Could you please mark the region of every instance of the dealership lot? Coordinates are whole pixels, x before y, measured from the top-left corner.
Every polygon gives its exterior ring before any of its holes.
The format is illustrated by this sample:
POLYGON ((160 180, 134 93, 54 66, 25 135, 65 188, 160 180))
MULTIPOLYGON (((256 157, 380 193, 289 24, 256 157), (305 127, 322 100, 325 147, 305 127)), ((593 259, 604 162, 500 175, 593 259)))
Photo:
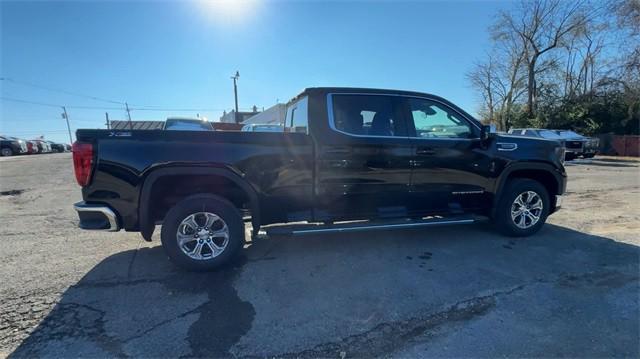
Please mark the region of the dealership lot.
POLYGON ((214 273, 188 273, 171 266, 160 248, 157 232, 152 243, 143 242, 137 233, 81 232, 72 204, 82 198, 72 172, 70 153, 0 158, 0 268, 0 354, 22 356, 253 356, 311 357, 392 356, 639 356, 639 304, 640 162, 629 159, 599 158, 568 163, 569 184, 563 207, 534 238, 514 239, 499 236, 486 224, 413 230, 296 237, 260 238, 251 243, 234 265, 214 273))

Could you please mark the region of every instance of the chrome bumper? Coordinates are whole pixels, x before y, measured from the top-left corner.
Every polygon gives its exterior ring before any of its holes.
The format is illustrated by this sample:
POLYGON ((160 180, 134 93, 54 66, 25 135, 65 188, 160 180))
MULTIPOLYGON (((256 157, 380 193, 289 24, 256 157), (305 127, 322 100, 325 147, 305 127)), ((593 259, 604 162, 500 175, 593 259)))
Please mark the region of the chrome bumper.
POLYGON ((90 230, 119 231, 120 229, 118 222, 117 216, 113 210, 106 205, 88 204, 83 201, 74 204, 74 208, 78 213, 80 220, 79 226, 83 229, 90 230))

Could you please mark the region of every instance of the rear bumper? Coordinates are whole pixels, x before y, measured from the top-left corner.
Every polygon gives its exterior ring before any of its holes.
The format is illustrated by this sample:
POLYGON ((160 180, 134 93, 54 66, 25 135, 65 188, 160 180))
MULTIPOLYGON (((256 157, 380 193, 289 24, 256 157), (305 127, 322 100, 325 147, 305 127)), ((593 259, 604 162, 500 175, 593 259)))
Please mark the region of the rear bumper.
POLYGON ((116 231, 120 230, 120 228, 117 215, 111 208, 106 205, 98 204, 88 204, 83 201, 74 204, 74 208, 77 212, 79 217, 79 227, 86 230, 93 230, 116 231))

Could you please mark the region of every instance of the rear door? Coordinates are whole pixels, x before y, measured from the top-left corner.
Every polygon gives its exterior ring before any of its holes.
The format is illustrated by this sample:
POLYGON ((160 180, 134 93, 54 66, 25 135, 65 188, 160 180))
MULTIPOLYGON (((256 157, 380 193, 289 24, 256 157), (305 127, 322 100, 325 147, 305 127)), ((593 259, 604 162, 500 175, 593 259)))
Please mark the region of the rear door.
POLYGON ((412 209, 418 213, 457 213, 481 208, 487 204, 489 198, 485 190, 490 186, 488 182, 491 159, 486 150, 481 147, 479 136, 479 127, 451 106, 436 98, 405 97, 405 107, 413 149, 411 184, 410 189, 412 196, 412 209))
POLYGON ((407 203, 411 168, 412 146, 411 140, 407 136, 407 127, 402 112, 402 101, 400 97, 380 94, 329 94, 327 98, 327 108, 330 128, 327 134, 317 146, 316 159, 316 207, 315 216, 317 220, 346 218, 397 217, 405 216, 408 212, 407 203))

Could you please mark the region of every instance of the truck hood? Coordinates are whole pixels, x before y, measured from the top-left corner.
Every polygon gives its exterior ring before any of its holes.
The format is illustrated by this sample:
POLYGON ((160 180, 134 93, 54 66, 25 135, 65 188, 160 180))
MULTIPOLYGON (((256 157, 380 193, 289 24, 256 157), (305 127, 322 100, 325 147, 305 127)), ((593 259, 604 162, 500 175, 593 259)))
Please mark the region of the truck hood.
POLYGON ((546 139, 534 137, 516 136, 505 134, 497 134, 495 137, 496 152, 510 159, 521 161, 534 161, 551 162, 561 167, 562 165, 564 154, 562 141, 551 139, 546 139))

